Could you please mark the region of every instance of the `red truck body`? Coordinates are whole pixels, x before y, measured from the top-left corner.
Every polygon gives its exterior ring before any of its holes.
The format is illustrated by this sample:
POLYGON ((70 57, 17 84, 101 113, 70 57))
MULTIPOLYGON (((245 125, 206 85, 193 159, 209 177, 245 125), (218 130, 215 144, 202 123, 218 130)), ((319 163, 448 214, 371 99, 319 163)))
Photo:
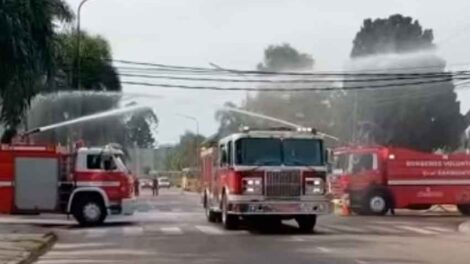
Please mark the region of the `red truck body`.
POLYGON ((241 219, 272 221, 279 221, 283 219, 295 219, 303 230, 310 230, 314 227, 317 215, 330 213, 331 209, 330 201, 326 196, 326 173, 327 169, 323 146, 323 139, 311 132, 258 130, 235 133, 209 145, 201 153, 202 182, 203 188, 203 202, 209 222, 221 220, 227 229, 234 228, 241 219))
POLYGON ((450 204, 457 205, 460 211, 464 214, 470 213, 470 155, 464 153, 448 154, 425 153, 402 148, 390 148, 378 146, 374 147, 342 147, 334 150, 335 164, 334 175, 330 177, 330 191, 337 197, 347 194, 352 209, 356 212, 366 214, 384 214, 391 208, 426 209, 433 205, 444 204, 450 204))
POLYGON ((108 146, 100 148, 80 148, 70 151, 62 147, 42 145, 0 145, 0 213, 7 214, 30 213, 57 213, 72 214, 83 225, 94 225, 101 224, 109 214, 132 214, 135 208, 134 182, 132 177, 122 161, 122 151, 108 146))

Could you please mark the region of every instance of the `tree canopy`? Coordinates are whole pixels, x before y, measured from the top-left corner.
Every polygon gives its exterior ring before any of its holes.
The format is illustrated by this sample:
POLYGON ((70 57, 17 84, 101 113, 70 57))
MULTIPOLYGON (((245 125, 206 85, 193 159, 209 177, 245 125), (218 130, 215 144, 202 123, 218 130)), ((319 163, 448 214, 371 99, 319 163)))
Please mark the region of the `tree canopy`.
POLYGON ((376 54, 393 53, 403 53, 434 48, 433 37, 433 31, 430 29, 423 29, 418 21, 400 14, 396 14, 384 19, 365 19, 359 32, 357 33, 353 42, 353 47, 351 53, 351 57, 355 57, 368 56, 376 54))
POLYGON ((55 67, 54 54, 56 35, 55 31, 56 21, 70 21, 73 16, 67 4, 62 0, 44 0, 40 1, 22 0, 0 0, 0 51, 0 103, 1 107, 0 120, 13 130, 21 122, 24 112, 28 107, 32 98, 39 92, 39 88, 50 81, 54 74, 55 67))
MULTIPOLYGON (((326 131, 331 132, 335 124, 333 120, 332 102, 330 100, 330 94, 326 93, 306 92, 263 92, 261 91, 252 96, 248 96, 246 100, 239 107, 251 111, 282 119, 297 124, 316 128, 322 131, 326 131)), ((313 71, 314 60, 310 54, 300 52, 288 44, 282 44, 280 45, 270 45, 265 50, 262 62, 258 64, 257 69, 265 71, 313 71)), ((219 110, 216 114, 216 120, 220 123, 219 130, 219 134, 223 136, 229 133, 234 132, 244 125, 257 127, 282 126, 282 124, 264 120, 248 117, 232 112, 224 110, 219 110)), ((295 87, 299 84, 291 83, 289 84, 282 84, 282 87, 295 87)), ((236 107, 234 103, 227 102, 226 106, 232 107, 236 107)), ((274 87, 279 85, 272 84, 268 87, 274 87)), ((298 79, 303 77, 295 77, 298 79)))
POLYGON ((271 45, 266 48, 264 52, 264 57, 262 62, 257 65, 258 70, 268 71, 272 71, 303 70, 310 69, 314 66, 314 61, 310 55, 305 53, 301 53, 287 43, 279 45, 271 45))
MULTIPOLYGON (((344 124, 351 126, 351 133, 347 140, 353 140, 364 144, 368 143, 399 146, 429 151, 439 148, 454 149, 458 147, 461 135, 466 126, 465 118, 460 113, 460 106, 451 81, 444 80, 440 82, 417 85, 405 85, 410 80, 393 80, 379 83, 397 85, 386 89, 348 93, 342 106, 350 110, 343 112, 344 124)), ((426 71, 443 72, 445 68, 445 62, 435 54, 432 48, 434 47, 432 29, 423 30, 419 22, 411 18, 400 15, 394 15, 384 19, 366 19, 355 39, 351 54, 353 70, 366 71, 374 70, 384 72, 404 71, 409 72, 421 72, 426 71)), ((372 81, 364 85, 377 85, 372 81)), ((345 83, 345 88, 350 84, 345 83)))

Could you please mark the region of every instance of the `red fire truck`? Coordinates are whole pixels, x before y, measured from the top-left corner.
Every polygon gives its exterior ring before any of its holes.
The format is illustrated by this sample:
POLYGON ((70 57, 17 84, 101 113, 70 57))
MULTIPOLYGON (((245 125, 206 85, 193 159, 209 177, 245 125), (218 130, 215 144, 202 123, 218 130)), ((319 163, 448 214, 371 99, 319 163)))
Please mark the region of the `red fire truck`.
POLYGON ((72 214, 81 225, 90 226, 102 224, 109 214, 132 214, 135 208, 134 181, 123 161, 123 152, 119 149, 110 145, 105 147, 93 148, 80 147, 70 151, 57 146, 23 145, 0 145, 0 213, 9 214, 34 213, 55 213, 72 214))
POLYGON ((213 222, 221 221, 226 229, 236 229, 240 220, 255 220, 267 223, 275 223, 285 219, 295 219, 302 230, 307 231, 313 230, 316 222, 316 216, 329 213, 333 209, 325 193, 326 169, 326 157, 322 138, 309 128, 299 132, 288 129, 252 130, 245 128, 242 132, 232 134, 218 141, 208 145, 201 153, 202 163, 203 203, 208 221, 213 222))
POLYGON ((361 214, 385 215, 391 208, 427 209, 434 205, 450 204, 455 205, 463 215, 470 215, 470 155, 463 153, 446 154, 426 153, 400 148, 391 148, 379 146, 371 147, 348 147, 338 148, 333 151, 334 159, 334 175, 329 178, 329 188, 336 197, 346 197, 353 212, 361 214))

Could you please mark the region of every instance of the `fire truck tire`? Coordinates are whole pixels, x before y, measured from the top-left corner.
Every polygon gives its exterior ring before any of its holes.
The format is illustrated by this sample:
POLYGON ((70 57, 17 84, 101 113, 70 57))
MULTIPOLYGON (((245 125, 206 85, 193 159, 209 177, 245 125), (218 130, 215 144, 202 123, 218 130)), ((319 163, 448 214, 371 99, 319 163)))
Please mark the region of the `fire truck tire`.
POLYGON ((461 204, 457 205, 457 208, 462 215, 470 216, 470 204, 461 204))
POLYGON ((213 223, 215 223, 219 221, 220 215, 210 208, 207 198, 206 194, 204 197, 204 202, 205 214, 208 222, 213 223))
POLYGON ((295 218, 296 221, 299 227, 299 228, 302 232, 309 233, 313 231, 316 224, 316 215, 307 215, 305 216, 300 216, 295 218))
POLYGON ((106 209, 103 203, 100 199, 89 197, 91 198, 84 198, 76 201, 74 205, 73 212, 74 218, 78 221, 81 226, 97 226, 102 224, 107 216, 106 209))
POLYGON ((222 223, 225 229, 230 230, 236 230, 238 227, 239 223, 239 219, 238 215, 229 214, 228 211, 228 204, 227 199, 225 194, 224 193, 222 200, 221 211, 222 209, 222 215, 221 217, 222 223))
POLYGON ((367 196, 365 198, 363 203, 361 212, 362 212, 367 215, 384 215, 390 210, 391 206, 391 201, 388 194, 384 191, 380 190, 374 190, 369 192, 367 196))

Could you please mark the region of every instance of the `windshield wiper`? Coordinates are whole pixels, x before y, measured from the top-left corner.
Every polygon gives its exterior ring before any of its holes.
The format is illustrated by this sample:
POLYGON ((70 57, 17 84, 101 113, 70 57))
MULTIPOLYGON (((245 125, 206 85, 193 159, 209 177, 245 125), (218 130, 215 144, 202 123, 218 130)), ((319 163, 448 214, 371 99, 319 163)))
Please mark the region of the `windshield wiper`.
POLYGON ((290 160, 290 163, 294 164, 292 165, 303 166, 309 168, 311 170, 316 170, 316 168, 311 165, 306 163, 299 160, 290 160))

